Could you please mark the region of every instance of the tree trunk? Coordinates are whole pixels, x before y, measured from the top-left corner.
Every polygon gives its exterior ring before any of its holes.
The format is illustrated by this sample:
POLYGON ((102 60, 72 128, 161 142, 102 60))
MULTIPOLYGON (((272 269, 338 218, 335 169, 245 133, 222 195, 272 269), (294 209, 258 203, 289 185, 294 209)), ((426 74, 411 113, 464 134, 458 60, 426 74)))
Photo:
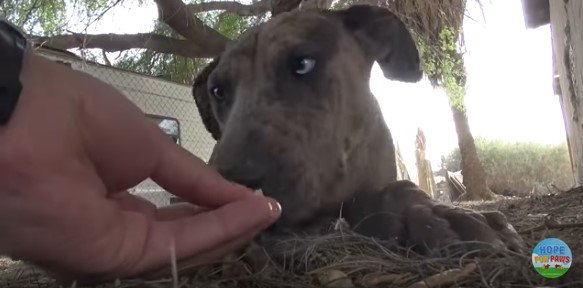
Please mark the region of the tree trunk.
POLYGON ((466 113, 451 103, 450 104, 458 138, 458 143, 461 156, 461 163, 463 179, 463 183, 467 190, 466 194, 461 196, 462 200, 489 200, 493 199, 495 195, 493 193, 488 187, 487 182, 487 176, 478 156, 474 139, 471 133, 466 113))

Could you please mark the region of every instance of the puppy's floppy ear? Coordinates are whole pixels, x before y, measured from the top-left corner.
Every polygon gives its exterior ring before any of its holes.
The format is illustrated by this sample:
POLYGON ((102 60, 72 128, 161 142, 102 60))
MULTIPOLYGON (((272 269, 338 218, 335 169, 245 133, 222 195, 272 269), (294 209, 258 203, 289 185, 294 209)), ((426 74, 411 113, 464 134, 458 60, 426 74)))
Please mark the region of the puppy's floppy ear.
POLYGON ((202 70, 196 77, 194 81, 193 88, 192 92, 201 118, 207 130, 212 136, 216 141, 221 137, 221 133, 218 122, 216 120, 213 114, 207 88, 207 81, 209 76, 213 71, 216 67, 221 57, 217 57, 202 70))
POLYGON ((420 80, 423 74, 420 65, 419 52, 413 39, 403 22, 387 9, 368 5, 356 5, 347 9, 338 11, 332 13, 339 18, 345 28, 357 41, 360 45, 364 53, 378 62, 386 78, 393 80, 407 82, 416 82, 420 80))

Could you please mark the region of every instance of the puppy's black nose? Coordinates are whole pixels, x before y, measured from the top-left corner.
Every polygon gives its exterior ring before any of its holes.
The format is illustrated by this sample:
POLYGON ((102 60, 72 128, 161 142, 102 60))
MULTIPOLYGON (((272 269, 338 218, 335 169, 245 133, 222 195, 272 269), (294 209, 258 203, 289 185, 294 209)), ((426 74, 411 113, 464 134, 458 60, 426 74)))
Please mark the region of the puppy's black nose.
POLYGON ((254 121, 237 121, 235 120, 232 128, 226 130, 221 138, 216 145, 208 163, 213 167, 226 179, 246 186, 253 190, 261 188, 264 179, 270 174, 274 164, 273 157, 270 156, 270 151, 267 139, 260 129, 255 129, 249 128, 254 121))
POLYGON ((230 181, 238 183, 254 190, 261 188, 262 183, 272 164, 266 152, 257 141, 252 142, 247 139, 243 138, 244 141, 234 137, 226 139, 217 144, 210 159, 209 164, 213 167, 225 178, 230 181))
POLYGON ((263 168, 260 163, 252 160, 244 160, 243 163, 237 163, 234 161, 230 161, 227 163, 216 163, 213 165, 221 175, 228 180, 245 186, 253 190, 261 188, 263 177, 263 168))

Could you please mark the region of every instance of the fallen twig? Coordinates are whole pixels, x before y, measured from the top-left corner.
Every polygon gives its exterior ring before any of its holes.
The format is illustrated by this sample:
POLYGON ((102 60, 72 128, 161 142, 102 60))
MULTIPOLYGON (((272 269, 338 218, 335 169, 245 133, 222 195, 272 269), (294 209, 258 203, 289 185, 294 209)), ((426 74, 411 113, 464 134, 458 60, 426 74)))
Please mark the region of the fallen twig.
POLYGON ((583 228, 583 224, 582 222, 570 223, 566 223, 562 224, 554 222, 549 221, 545 221, 544 223, 538 226, 520 231, 517 233, 522 234, 527 233, 534 232, 546 229, 559 229, 578 228, 583 228))
POLYGON ((371 273, 364 276, 361 281, 367 287, 372 287, 377 286, 383 284, 398 284, 402 282, 405 277, 410 277, 410 273, 402 274, 393 274, 389 273, 375 272, 376 273, 371 273))
POLYGON ((583 193, 583 186, 577 186, 579 187, 575 187, 571 189, 570 189, 564 193, 583 193))
POLYGON ((454 284, 469 277, 476 269, 477 265, 475 263, 471 263, 460 269, 458 268, 447 270, 438 274, 433 275, 426 278, 425 279, 411 285, 409 288, 429 288, 440 287, 448 285, 454 284))
POLYGON ((549 218, 555 215, 561 211, 566 207, 572 204, 573 203, 567 202, 569 203, 565 203, 559 206, 554 208, 548 213, 546 217, 549 218))

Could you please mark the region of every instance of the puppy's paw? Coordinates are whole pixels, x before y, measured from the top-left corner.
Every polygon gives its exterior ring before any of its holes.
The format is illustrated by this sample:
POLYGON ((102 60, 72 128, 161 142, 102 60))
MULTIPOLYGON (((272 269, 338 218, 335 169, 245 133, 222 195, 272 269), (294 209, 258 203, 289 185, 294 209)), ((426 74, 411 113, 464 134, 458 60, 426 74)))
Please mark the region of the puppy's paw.
POLYGON ((264 275, 268 275, 266 270, 271 264, 270 256, 263 246, 256 241, 249 242, 249 244, 230 255, 227 262, 222 266, 222 274, 223 278, 235 278, 248 277, 253 274, 261 272, 264 275))
POLYGON ((525 244, 522 238, 515 229, 508 221, 505 215, 498 211, 486 211, 484 212, 480 212, 486 219, 490 227, 495 231, 496 231, 498 236, 506 246, 511 250, 519 253, 524 252, 525 244))
POLYGON ((505 247, 511 250, 518 252, 522 250, 522 239, 514 229, 507 221, 505 216, 501 213, 496 211, 482 213, 471 210, 437 203, 433 201, 424 201, 410 205, 403 215, 404 226, 407 232, 407 244, 420 245, 426 249, 433 249, 443 247, 453 243, 462 243, 467 247, 473 247, 483 243, 502 248, 505 247))
POLYGON ((518 252, 522 251, 523 241, 502 213, 496 211, 492 212, 480 212, 444 204, 433 200, 413 182, 407 181, 397 181, 387 186, 381 193, 360 195, 349 208, 351 226, 355 226, 355 232, 374 237, 387 240, 396 240, 398 244, 413 248, 417 251, 425 254, 436 249, 445 248, 453 244, 466 250, 485 246, 483 244, 505 248, 518 252))

